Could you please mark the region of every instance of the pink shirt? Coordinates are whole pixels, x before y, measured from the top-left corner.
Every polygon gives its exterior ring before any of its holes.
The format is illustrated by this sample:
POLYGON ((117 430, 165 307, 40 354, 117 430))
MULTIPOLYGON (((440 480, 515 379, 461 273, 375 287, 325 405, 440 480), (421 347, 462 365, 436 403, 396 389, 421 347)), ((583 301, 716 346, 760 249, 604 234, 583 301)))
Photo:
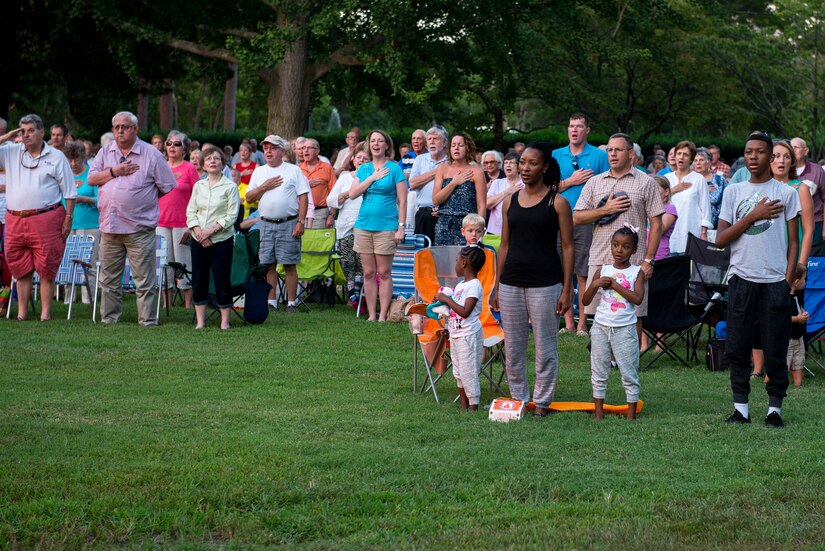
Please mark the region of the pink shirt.
MULTIPOLYGON (((175 178, 164 157, 155 147, 138 139, 125 157, 140 168, 132 175, 116 177, 99 187, 98 206, 100 214, 100 230, 105 233, 128 234, 143 230, 156 228, 159 216, 158 201, 159 195, 169 193, 176 185, 175 178)), ((92 163, 89 175, 106 171, 120 163, 122 156, 117 144, 113 141, 102 148, 92 163)))
POLYGON ((166 228, 187 228, 186 211, 194 185, 198 181, 199 177, 197 170, 190 162, 185 161, 179 165, 171 169, 177 183, 176 187, 166 195, 159 199, 159 217, 158 226, 166 228))

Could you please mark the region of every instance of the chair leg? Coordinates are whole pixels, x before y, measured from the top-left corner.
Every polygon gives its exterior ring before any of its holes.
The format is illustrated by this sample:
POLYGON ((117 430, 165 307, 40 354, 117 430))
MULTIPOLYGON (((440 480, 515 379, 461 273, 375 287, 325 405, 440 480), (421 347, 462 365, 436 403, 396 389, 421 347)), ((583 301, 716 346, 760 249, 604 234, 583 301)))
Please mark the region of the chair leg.
MULTIPOLYGON (((15 293, 16 280, 13 276, 10 281, 9 294, 9 299, 7 309, 6 318, 10 320, 10 316, 14 299, 15 293)), ((19 300, 18 302, 18 315, 19 313, 19 300)))
POLYGON ((96 277, 95 282, 94 295, 92 301, 92 318, 93 324, 96 324, 96 318, 98 301, 98 297, 100 274, 100 265, 98 261, 96 268, 96 277))

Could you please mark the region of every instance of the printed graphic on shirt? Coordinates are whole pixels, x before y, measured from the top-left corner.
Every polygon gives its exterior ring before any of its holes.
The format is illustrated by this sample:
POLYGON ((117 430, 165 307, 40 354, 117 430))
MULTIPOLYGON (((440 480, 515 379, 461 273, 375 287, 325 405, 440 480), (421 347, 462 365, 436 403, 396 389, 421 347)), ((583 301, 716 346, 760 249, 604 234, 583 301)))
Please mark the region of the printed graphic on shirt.
MULTIPOLYGON (((736 211, 736 222, 747 216, 766 195, 756 191, 752 196, 742 200, 737 206, 736 211)), ((744 233, 748 235, 758 235, 768 230, 774 224, 774 219, 759 220, 746 229, 744 233)))
MULTIPOLYGON (((627 302, 617 291, 610 289, 601 289, 601 299, 600 308, 608 308, 613 312, 617 312, 618 310, 627 308, 627 302)), ((620 286, 631 291, 631 283, 622 272, 616 272, 611 277, 618 282, 620 286)))
MULTIPOLYGON (((455 302, 463 305, 469 290, 468 286, 467 287, 456 288, 452 297, 455 302)), ((454 329, 460 329, 462 326, 462 322, 466 319, 457 315, 455 311, 450 310, 450 326, 454 329)))

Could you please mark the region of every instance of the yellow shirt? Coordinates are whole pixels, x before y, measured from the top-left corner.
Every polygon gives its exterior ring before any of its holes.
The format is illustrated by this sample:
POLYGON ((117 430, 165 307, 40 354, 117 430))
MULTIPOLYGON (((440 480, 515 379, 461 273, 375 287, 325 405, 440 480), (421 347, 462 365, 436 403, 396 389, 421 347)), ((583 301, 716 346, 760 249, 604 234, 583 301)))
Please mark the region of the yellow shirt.
POLYGON ((233 224, 237 218, 240 201, 237 184, 224 176, 216 183, 211 188, 206 178, 195 183, 186 213, 187 217, 187 226, 191 229, 197 226, 206 229, 217 223, 223 228, 211 236, 210 240, 215 243, 228 239, 234 236, 233 224))

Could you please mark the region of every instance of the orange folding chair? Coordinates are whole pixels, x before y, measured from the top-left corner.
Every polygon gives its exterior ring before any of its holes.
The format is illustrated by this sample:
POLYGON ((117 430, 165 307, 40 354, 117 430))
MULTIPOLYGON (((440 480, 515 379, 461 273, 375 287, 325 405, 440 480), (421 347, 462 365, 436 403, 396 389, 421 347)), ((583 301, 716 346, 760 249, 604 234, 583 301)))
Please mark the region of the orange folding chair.
MULTIPOLYGON (((414 338, 413 345, 413 390, 425 393, 431 391, 436 401, 440 402, 436 386, 439 381, 449 370, 451 366, 449 354, 449 334, 441 322, 416 313, 424 310, 413 307, 411 316, 418 316, 410 322, 414 338), (418 372, 419 358, 423 363, 425 376, 420 386, 418 372)), ((414 279, 418 301, 431 302, 442 286, 454 287, 460 279, 455 273, 455 260, 462 247, 458 246, 436 246, 416 252, 414 268, 414 279)), ((496 382, 493 375, 494 364, 498 361, 503 365, 504 357, 504 335, 497 321, 493 316, 489 304, 489 298, 494 288, 496 267, 495 252, 485 248, 486 259, 485 264, 478 276, 484 290, 480 319, 484 332, 485 359, 481 367, 481 372, 488 380, 491 387, 504 394, 500 386, 503 375, 496 382)))

